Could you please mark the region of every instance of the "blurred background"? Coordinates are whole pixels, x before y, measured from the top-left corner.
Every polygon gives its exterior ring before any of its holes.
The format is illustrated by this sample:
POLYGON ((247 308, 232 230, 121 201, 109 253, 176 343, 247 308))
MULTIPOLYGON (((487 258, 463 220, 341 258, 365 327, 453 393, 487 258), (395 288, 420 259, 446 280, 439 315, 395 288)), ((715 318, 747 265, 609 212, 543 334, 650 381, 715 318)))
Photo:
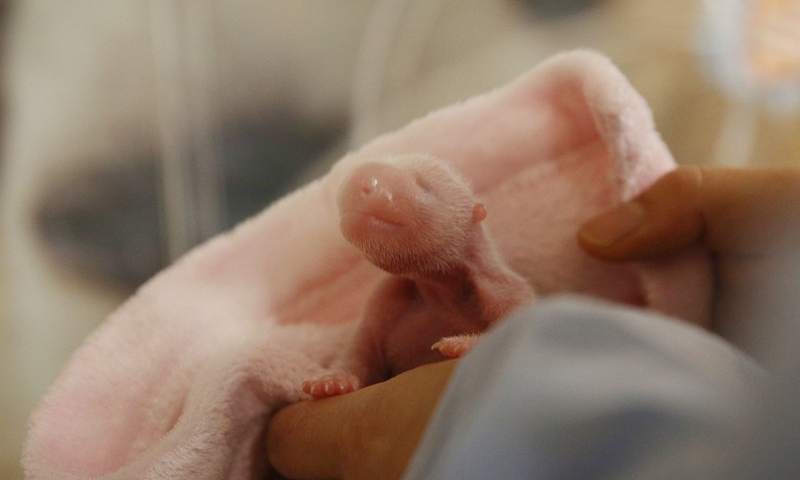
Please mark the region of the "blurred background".
POLYGON ((434 109, 498 86, 558 51, 586 46, 611 56, 651 105, 661 134, 680 163, 745 165, 800 163, 800 0, 671 0, 241 0, 0 0, 0 409, 0 478, 12 480, 23 477, 18 465, 28 414, 82 338, 143 282, 194 245, 260 211, 276 199, 321 174, 345 152, 434 109))

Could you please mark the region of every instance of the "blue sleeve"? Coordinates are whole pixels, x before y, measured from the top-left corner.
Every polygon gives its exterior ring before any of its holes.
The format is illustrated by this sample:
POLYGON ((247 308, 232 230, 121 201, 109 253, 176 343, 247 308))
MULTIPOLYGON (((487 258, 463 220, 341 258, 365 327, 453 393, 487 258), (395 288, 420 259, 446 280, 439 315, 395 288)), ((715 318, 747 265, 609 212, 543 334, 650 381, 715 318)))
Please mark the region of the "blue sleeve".
POLYGON ((765 374, 751 361, 717 337, 698 328, 650 313, 571 296, 542 301, 504 321, 461 361, 404 479, 631 479, 726 479, 732 453, 738 451, 749 420, 756 390, 767 381, 765 374))

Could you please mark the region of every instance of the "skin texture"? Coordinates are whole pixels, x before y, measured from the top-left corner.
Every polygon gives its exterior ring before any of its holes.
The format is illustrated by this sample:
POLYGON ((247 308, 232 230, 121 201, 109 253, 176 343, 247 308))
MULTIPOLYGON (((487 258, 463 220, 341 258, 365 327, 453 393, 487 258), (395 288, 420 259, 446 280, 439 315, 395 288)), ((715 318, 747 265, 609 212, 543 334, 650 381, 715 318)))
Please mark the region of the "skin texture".
POLYGON ((352 393, 319 400, 295 403, 281 410, 271 421, 267 438, 268 458, 273 468, 289 479, 344 479, 353 480, 396 479, 401 477, 414 452, 458 361, 447 360, 416 368, 381 383, 366 387, 352 393))
POLYGON ((625 261, 656 258, 678 252, 695 243, 703 243, 722 260, 751 260, 768 256, 785 247, 783 241, 793 241, 800 209, 800 169, 793 167, 775 167, 752 169, 697 167, 682 167, 668 174, 637 198, 587 223, 579 233, 578 240, 589 253, 606 260, 625 261))
MULTIPOLYGON (((579 241, 589 252, 603 259, 621 262, 657 258, 701 243, 716 254, 719 277, 718 294, 723 300, 742 289, 755 287, 738 281, 725 266, 735 264, 758 264, 780 253, 787 246, 775 240, 785 235, 791 237, 800 212, 800 168, 735 169, 682 167, 667 175, 636 199, 585 224, 578 234, 579 241), (627 209, 635 212, 621 213, 627 209)), ((425 428, 419 425, 428 422, 456 362, 444 362, 413 369, 398 377, 351 394, 321 401, 296 403, 278 412, 269 428, 267 438, 270 462, 289 478, 354 480, 370 478, 393 480, 401 477, 425 428), (361 430, 363 424, 380 427, 361 430)))
POLYGON ((661 257, 677 252, 697 243, 705 245, 711 252, 715 260, 716 283, 713 302, 711 329, 734 342, 741 348, 758 357, 763 355, 757 351, 760 326, 753 323, 752 319, 762 317, 775 299, 775 287, 769 287, 778 272, 793 266, 797 247, 800 243, 800 172, 797 167, 772 167, 748 169, 701 167, 684 167, 670 173, 634 200, 586 224, 577 238, 587 251, 603 259, 620 262, 661 257))
POLYGON ((492 324, 533 299, 534 293, 525 280, 505 265, 490 240, 482 223, 487 214, 485 207, 476 200, 469 185, 441 162, 429 156, 409 155, 366 164, 356 169, 340 190, 338 201, 342 234, 371 262, 391 275, 381 282, 368 300, 361 323, 350 348, 332 366, 329 374, 304 382, 302 390, 316 398, 342 394, 382 381, 418 366, 465 354, 492 324))

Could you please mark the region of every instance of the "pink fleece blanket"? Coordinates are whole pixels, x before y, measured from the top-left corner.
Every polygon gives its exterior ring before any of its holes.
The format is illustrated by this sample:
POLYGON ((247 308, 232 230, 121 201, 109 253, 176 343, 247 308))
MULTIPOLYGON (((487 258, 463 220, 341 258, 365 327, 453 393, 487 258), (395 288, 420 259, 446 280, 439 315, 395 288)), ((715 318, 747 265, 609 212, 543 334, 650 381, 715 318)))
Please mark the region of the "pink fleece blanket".
POLYGON ((580 51, 556 56, 505 87, 432 114, 343 158, 326 177, 292 194, 230 232, 209 241, 147 283, 84 342, 34 413, 23 462, 28 479, 256 479, 268 474, 262 436, 271 413, 279 406, 306 398, 300 388, 302 381, 315 375, 344 346, 337 332, 350 329, 371 289, 384 273, 364 260, 341 236, 333 196, 353 167, 384 154, 427 153, 445 160, 470 181, 488 210, 487 226, 510 265, 529 280, 540 296, 562 291, 580 292, 653 308, 701 325, 709 319, 711 272, 708 255, 700 250, 655 262, 624 265, 605 264, 580 251, 574 236, 581 222, 638 193, 675 164, 656 131, 647 105, 615 67, 598 54, 580 51))

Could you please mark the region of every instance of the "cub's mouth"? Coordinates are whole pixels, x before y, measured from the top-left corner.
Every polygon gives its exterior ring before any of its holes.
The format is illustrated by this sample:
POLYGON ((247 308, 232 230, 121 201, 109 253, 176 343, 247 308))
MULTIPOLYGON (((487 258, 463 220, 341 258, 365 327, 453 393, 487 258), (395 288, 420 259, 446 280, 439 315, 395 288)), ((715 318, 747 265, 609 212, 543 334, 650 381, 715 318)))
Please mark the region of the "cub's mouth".
POLYGON ((359 224, 381 228, 403 228, 408 226, 405 216, 397 214, 394 212, 387 212, 383 211, 379 212, 363 210, 349 210, 339 214, 343 228, 345 225, 352 226, 359 224))

